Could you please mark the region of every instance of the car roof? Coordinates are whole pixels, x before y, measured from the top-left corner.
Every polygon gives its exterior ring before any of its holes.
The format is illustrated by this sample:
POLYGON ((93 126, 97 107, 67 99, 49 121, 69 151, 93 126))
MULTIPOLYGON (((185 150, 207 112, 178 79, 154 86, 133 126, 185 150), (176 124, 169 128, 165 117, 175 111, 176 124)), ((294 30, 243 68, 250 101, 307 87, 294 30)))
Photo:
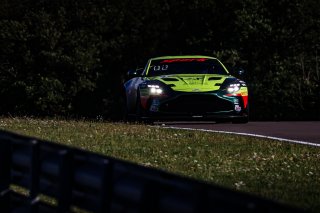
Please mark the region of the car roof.
POLYGON ((149 60, 156 60, 171 59, 186 58, 205 58, 212 59, 216 59, 216 58, 208 56, 198 55, 183 55, 181 56, 164 56, 152 58, 149 60))

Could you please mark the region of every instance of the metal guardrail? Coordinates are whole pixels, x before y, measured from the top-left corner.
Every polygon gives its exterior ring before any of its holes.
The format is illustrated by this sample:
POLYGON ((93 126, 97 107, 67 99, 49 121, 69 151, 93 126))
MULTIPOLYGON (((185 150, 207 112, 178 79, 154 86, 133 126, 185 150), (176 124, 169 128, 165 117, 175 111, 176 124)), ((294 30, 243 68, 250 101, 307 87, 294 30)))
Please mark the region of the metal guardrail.
POLYGON ((76 211, 97 212, 118 212, 167 213, 220 212, 244 212, 287 213, 304 212, 298 209, 246 194, 171 174, 161 171, 144 167, 112 158, 61 145, 7 132, 0 131, 0 212, 72 212, 76 211), (28 193, 22 193, 18 190, 14 190, 14 186, 24 189, 28 193), (45 195, 51 202, 39 198, 45 195))

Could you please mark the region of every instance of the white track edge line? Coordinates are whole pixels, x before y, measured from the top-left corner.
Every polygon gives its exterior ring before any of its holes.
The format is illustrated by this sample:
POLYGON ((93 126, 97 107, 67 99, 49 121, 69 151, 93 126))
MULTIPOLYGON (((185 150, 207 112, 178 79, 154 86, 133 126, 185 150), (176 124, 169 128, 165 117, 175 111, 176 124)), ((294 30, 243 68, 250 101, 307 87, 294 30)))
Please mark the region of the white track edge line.
POLYGON ((231 134, 238 135, 255 137, 262 138, 270 139, 287 142, 291 143, 307 145, 320 147, 320 144, 310 142, 295 140, 282 138, 270 136, 261 135, 257 134, 245 133, 237 132, 223 131, 215 130, 199 129, 195 128, 179 127, 174 127, 162 126, 161 128, 171 129, 186 130, 196 131, 209 132, 218 133, 231 134))

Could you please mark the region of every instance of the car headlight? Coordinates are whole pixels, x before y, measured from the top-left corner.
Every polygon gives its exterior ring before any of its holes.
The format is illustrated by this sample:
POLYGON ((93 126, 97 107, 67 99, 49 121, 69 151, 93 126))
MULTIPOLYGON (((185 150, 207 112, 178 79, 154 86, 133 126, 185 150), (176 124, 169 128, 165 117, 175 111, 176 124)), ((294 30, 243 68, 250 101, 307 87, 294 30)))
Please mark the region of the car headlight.
POLYGON ((148 85, 148 86, 150 93, 150 94, 155 95, 160 95, 164 92, 163 91, 160 87, 159 85, 148 85))
POLYGON ((239 84, 230 84, 227 88, 227 92, 230 93, 234 93, 240 90, 241 85, 239 84))

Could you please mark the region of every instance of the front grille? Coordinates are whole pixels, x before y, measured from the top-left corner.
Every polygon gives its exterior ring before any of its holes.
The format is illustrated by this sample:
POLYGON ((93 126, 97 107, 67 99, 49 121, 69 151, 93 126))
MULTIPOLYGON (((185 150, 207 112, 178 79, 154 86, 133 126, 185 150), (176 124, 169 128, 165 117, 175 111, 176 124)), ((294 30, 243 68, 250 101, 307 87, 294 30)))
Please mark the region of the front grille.
POLYGON ((160 106, 160 111, 163 112, 176 113, 181 114, 188 113, 186 114, 201 113, 211 113, 221 111, 228 111, 233 110, 233 103, 227 100, 220 98, 215 95, 209 94, 184 94, 164 103, 160 106))

